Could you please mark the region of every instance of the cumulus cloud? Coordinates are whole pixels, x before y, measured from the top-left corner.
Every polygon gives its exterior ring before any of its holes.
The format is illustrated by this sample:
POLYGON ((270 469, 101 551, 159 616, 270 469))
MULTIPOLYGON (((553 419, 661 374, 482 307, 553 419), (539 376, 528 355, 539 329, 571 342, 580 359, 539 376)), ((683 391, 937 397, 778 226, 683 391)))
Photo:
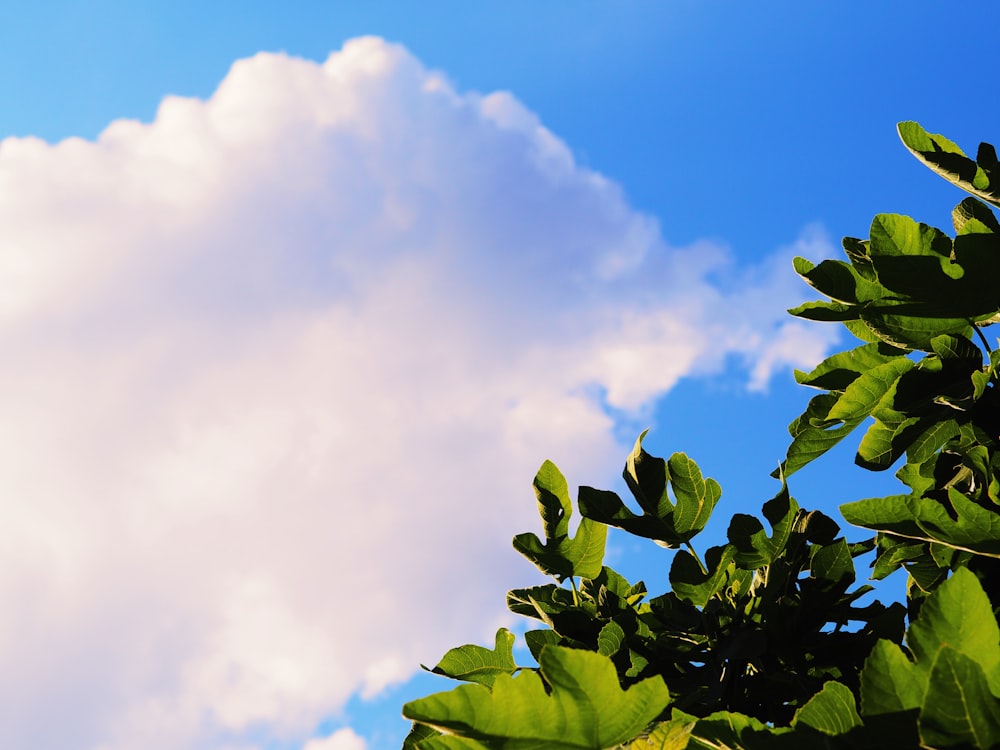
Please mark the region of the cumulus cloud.
MULTIPOLYGON (((94 141, 9 138, 0 143, 0 570, 0 746, 36 750, 115 750, 249 746, 257 736, 302 741, 353 694, 374 695, 458 641, 484 637, 503 619, 498 593, 523 580, 524 569, 508 550, 512 534, 536 526, 528 484, 542 458, 552 457, 576 483, 599 483, 619 467, 612 412, 640 413, 683 377, 713 372, 734 361, 744 362, 749 384, 762 389, 775 368, 817 360, 828 342, 784 322, 783 308, 799 300, 784 248, 753 269, 740 269, 718 244, 670 248, 654 219, 632 210, 616 183, 576 165, 570 150, 511 95, 460 93, 399 47, 370 37, 352 41, 322 64, 267 53, 237 62, 209 100, 165 98, 153 122, 116 121, 94 141)), ((350 732, 313 742, 316 747, 361 748, 364 743, 350 732)), ((802 235, 812 258, 830 251, 816 232, 802 235)))
POLYGON ((364 739, 359 736, 351 729, 347 728, 336 731, 326 738, 310 740, 303 748, 303 750, 365 750, 366 746, 364 739))

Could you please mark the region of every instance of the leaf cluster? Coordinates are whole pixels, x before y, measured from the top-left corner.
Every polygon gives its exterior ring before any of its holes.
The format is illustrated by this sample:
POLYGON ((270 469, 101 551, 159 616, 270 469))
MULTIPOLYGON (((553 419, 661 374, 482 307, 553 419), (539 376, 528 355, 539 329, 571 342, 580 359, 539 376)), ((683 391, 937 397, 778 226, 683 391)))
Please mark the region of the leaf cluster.
MULTIPOLYGON (((985 582, 994 577, 1000 557, 1000 412, 997 387, 1000 352, 991 350, 981 329, 997 321, 1000 311, 1000 225, 987 204, 968 197, 953 210, 954 237, 903 216, 881 215, 873 219, 869 240, 845 238, 844 246, 849 262, 827 260, 817 266, 796 258, 796 267, 806 280, 831 300, 809 303, 789 311, 800 318, 838 320, 865 343, 828 358, 810 373, 795 372, 799 383, 821 390, 789 428, 792 438, 783 466, 786 477, 817 458, 863 423, 867 427, 857 449, 856 464, 879 472, 906 458, 896 475, 909 489, 909 493, 848 503, 840 509, 847 522, 879 532, 874 578, 882 578, 903 565, 909 571, 915 603, 957 567, 971 566, 985 582)), ((1000 177, 993 148, 983 143, 974 162, 953 143, 910 122, 898 125, 903 142, 929 166, 993 205, 1000 205, 1000 177)))
POLYGON ((508 592, 508 609, 539 624, 523 636, 534 663, 516 664, 513 634, 500 629, 493 649, 470 645, 450 650, 432 671, 468 684, 406 704, 403 711, 414 723, 405 748, 613 748, 676 750, 687 748, 931 748, 1000 747, 1000 404, 1000 353, 991 350, 982 329, 1000 320, 1000 225, 989 206, 1000 206, 1000 172, 994 147, 982 143, 974 160, 948 139, 903 122, 898 130, 906 147, 929 167, 971 194, 953 210, 954 236, 901 215, 876 215, 867 239, 844 238, 845 261, 795 259, 798 274, 826 298, 789 311, 801 319, 842 323, 860 342, 807 372, 795 372, 797 382, 820 391, 789 427, 791 442, 775 475, 782 487, 757 516, 738 513, 730 518, 726 543, 697 552, 695 544, 721 499, 721 488, 682 452, 665 459, 647 453, 640 434, 622 472, 632 500, 627 503, 614 492, 581 486, 574 504, 582 518, 571 534, 574 506, 565 477, 547 461, 533 480, 543 531, 515 536, 514 547, 555 582, 508 592), (851 543, 830 516, 801 508, 788 491, 787 479, 861 427, 856 464, 877 472, 902 463, 896 474, 908 492, 856 501, 841 507, 844 520, 876 534, 851 543), (669 556, 669 591, 652 594, 603 563, 608 527, 653 541, 669 556), (855 560, 873 550, 872 577, 878 580, 902 569, 908 577, 906 604, 872 601, 872 586, 856 584, 855 560))

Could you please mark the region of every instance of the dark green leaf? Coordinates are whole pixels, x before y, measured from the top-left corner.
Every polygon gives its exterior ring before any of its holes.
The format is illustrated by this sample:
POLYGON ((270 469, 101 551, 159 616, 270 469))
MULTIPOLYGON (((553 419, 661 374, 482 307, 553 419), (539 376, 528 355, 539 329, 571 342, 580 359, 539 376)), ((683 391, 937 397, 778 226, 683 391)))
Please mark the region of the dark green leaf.
POLYGON ((815 549, 812 555, 810 568, 813 576, 835 583, 839 583, 845 580, 849 583, 854 581, 855 575, 853 560, 845 540, 842 538, 835 542, 815 549))
POLYGON ((1000 223, 987 205, 974 198, 966 198, 954 209, 952 214, 954 227, 958 235, 973 233, 993 233, 1000 234, 1000 223))
POLYGON ((541 629, 529 630, 524 633, 524 638, 526 643, 533 658, 537 661, 539 658, 543 647, 551 644, 555 645, 559 643, 560 637, 557 633, 550 629, 541 629))
POLYGON ((788 494, 787 486, 783 481, 781 490, 776 496, 764 504, 763 513, 772 528, 772 536, 768 536, 759 520, 752 516, 734 513, 727 534, 731 545, 737 550, 735 560, 739 566, 749 569, 754 569, 769 565, 783 553, 799 510, 797 502, 788 494))
POLYGON ((995 175, 996 167, 987 160, 987 164, 981 165, 971 159, 953 142, 938 134, 930 134, 915 122, 900 122, 897 127, 901 140, 914 155, 933 170, 957 186, 994 205, 1000 205, 1000 190, 995 175))
POLYGON ((957 421, 952 419, 941 421, 932 421, 927 429, 920 433, 913 441, 906 450, 908 461, 919 464, 928 460, 947 442, 958 435, 960 431, 957 421))
MULTIPOLYGON (((791 733, 792 729, 787 727, 773 728, 752 717, 733 712, 719 711, 699 720, 694 728, 689 748, 704 748, 714 750, 768 750, 782 746, 775 743, 775 737, 791 733)), ((683 716, 678 710, 673 715, 678 717, 683 716)), ((786 743, 782 743, 785 748, 790 746, 786 743)))
POLYGON ((674 509, 667 496, 667 488, 669 477, 667 463, 661 458, 649 455, 641 445, 648 431, 641 432, 635 443, 632 451, 627 460, 623 475, 628 487, 645 513, 660 518, 668 518, 674 509))
POLYGON ((805 319, 826 322, 840 322, 858 319, 859 314, 856 307, 835 302, 815 301, 817 302, 807 302, 786 311, 791 315, 805 319))
POLYGON ((862 277, 848 264, 841 261, 825 260, 816 265, 801 257, 796 257, 793 261, 794 270, 820 292, 836 302, 850 304, 857 304, 861 301, 877 298, 877 286, 862 277))
POLYGON ((669 460, 668 465, 672 487, 676 498, 676 509, 674 515, 674 527, 679 536, 686 540, 703 529, 721 495, 721 489, 717 482, 711 478, 704 479, 697 465, 683 453, 674 453, 669 460))
POLYGON ((730 568, 736 555, 736 548, 731 545, 710 548, 706 554, 705 564, 709 570, 706 574, 696 558, 685 550, 681 550, 676 553, 671 566, 669 576, 672 589, 677 596, 683 600, 700 607, 704 604, 727 584, 730 568))

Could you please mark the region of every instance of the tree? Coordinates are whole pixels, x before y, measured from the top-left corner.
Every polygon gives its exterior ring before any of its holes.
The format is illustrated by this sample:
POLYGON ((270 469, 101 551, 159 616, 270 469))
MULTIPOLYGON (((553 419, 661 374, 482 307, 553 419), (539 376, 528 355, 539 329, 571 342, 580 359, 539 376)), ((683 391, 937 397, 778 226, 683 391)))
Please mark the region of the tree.
POLYGON ((1000 747, 1000 350, 992 350, 982 329, 1000 321, 1000 225, 989 206, 1000 206, 1000 169, 994 147, 982 143, 974 161, 950 141, 907 121, 897 126, 904 145, 929 167, 972 195, 953 209, 954 236, 901 215, 876 215, 868 239, 844 238, 847 261, 794 261, 795 270, 827 300, 804 304, 789 312, 807 320, 842 323, 859 343, 828 358, 810 373, 795 371, 798 383, 820 390, 789 428, 791 443, 775 475, 782 487, 757 516, 735 514, 728 525, 728 543, 697 553, 695 544, 722 492, 683 452, 664 459, 646 453, 641 434, 626 462, 623 478, 642 513, 634 513, 615 493, 581 486, 575 504, 583 517, 573 536, 568 525, 574 509, 565 478, 552 463, 544 463, 533 481, 545 538, 529 533, 515 537, 513 546, 555 582, 508 592, 508 607, 544 626, 524 634, 537 666, 517 666, 512 655, 514 636, 502 628, 492 649, 471 645, 450 650, 432 671, 468 683, 406 704, 402 712, 415 723, 403 747, 436 750, 440 748, 747 748, 933 748, 1000 747), (830 516, 801 508, 788 492, 787 479, 864 424, 855 463, 876 472, 901 463, 896 475, 910 491, 842 505, 844 520, 875 535, 850 543, 830 516), (671 551, 670 591, 650 598, 643 582, 631 583, 602 563, 608 526, 648 539, 671 551), (908 578, 906 603, 859 603, 873 587, 855 584, 855 558, 873 551, 875 580, 902 569, 908 578))

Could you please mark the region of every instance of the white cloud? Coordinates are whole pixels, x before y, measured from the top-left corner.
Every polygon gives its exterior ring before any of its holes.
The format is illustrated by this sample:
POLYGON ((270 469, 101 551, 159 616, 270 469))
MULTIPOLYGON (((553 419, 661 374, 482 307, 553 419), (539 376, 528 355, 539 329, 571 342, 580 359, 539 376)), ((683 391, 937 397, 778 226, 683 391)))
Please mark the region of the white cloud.
MULTIPOLYGON (((785 324, 782 308, 798 301, 784 249, 756 269, 738 270, 725 250, 709 243, 671 250, 653 219, 631 210, 615 183, 575 165, 570 151, 510 94, 460 94, 402 49, 372 38, 353 41, 321 64, 265 53, 237 63, 209 101, 166 98, 152 124, 116 121, 94 142, 8 139, 0 143, 0 635, 0 746, 28 750, 150 750, 251 745, 249 732, 299 739, 356 693, 373 694, 461 640, 487 635, 501 620, 502 592, 526 574, 509 547, 512 534, 536 526, 529 479, 543 457, 555 459, 574 483, 599 483, 618 468, 620 456, 607 406, 640 412, 685 376, 717 371, 735 356, 746 361, 751 385, 762 387, 776 366, 820 355, 826 343, 785 324)), ((363 747, 353 734, 338 734, 331 747, 363 747)), ((812 256, 827 253, 826 242, 812 235, 812 256)))
POLYGON ((326 738, 310 740, 301 750, 365 750, 366 744, 363 738, 359 736, 351 729, 347 728, 336 731, 326 738))

